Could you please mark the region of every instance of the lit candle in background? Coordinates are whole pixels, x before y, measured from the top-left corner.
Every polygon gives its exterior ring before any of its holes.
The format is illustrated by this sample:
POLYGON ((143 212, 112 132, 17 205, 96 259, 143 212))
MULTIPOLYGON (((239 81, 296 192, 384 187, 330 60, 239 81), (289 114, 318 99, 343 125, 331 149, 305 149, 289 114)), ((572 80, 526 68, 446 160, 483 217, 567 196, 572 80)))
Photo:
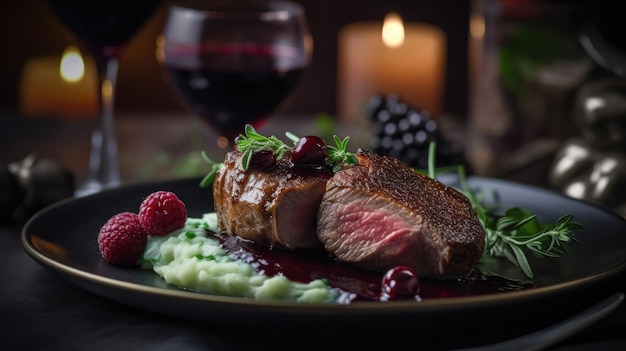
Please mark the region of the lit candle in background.
POLYGON ((31 59, 24 65, 19 88, 20 106, 21 113, 26 116, 66 118, 94 118, 97 112, 97 82, 94 62, 88 58, 84 60, 77 49, 69 46, 64 52, 62 57, 53 56, 49 57, 39 57, 31 59))
POLYGON ((363 117, 363 108, 371 96, 376 93, 396 93, 404 101, 417 108, 426 110, 436 117, 442 112, 442 100, 445 76, 446 50, 446 34, 439 28, 430 24, 414 23, 402 23, 401 17, 395 13, 389 13, 383 22, 361 22, 349 24, 340 30, 338 41, 338 111, 340 118, 351 119, 363 117))

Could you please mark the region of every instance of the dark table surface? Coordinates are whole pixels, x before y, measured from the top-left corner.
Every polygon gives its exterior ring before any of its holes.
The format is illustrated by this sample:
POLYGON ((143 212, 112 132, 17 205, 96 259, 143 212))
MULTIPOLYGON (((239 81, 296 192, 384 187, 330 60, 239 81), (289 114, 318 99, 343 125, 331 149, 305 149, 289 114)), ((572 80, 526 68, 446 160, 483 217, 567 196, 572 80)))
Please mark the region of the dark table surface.
MULTIPOLYGON (((0 223, 0 348, 6 350, 220 350, 259 349, 277 349, 280 344, 286 349, 337 349, 349 347, 393 349, 408 344, 410 349, 417 349, 429 344, 428 340, 410 335, 384 335, 379 338, 380 345, 371 344, 363 345, 356 340, 341 337, 343 332, 337 331, 335 340, 311 342, 316 336, 316 330, 301 334, 306 336, 291 337, 282 333, 280 326, 276 326, 276 331, 273 335, 257 334, 250 330, 229 329, 161 315, 111 301, 81 289, 34 261, 23 248, 20 239, 24 219, 0 223)), ((551 348, 555 350, 626 350, 626 303, 622 305, 619 309, 604 319, 551 348)), ((54 149, 51 157, 63 157, 63 147, 57 143, 58 153, 54 149)), ((626 276, 617 285, 617 290, 626 291, 626 276)), ((26 141, 21 144, 12 144, 15 152, 26 148, 26 141)), ((82 143, 89 138, 79 136, 76 140, 82 143)), ((83 126, 70 127, 84 132, 83 126)), ((126 144, 122 143, 122 148, 131 148, 126 144)), ((174 132, 169 139, 176 138, 174 132)), ((139 153, 143 149, 135 146, 139 153)), ((188 140, 182 135, 180 140, 188 140)), ((18 152, 14 157, 22 157, 18 152)), ((454 331, 449 337, 454 338, 454 331)))
MULTIPOLYGON (((5 350, 185 350, 218 350, 267 349, 274 348, 278 339, 290 340, 287 336, 280 336, 280 327, 277 326, 276 335, 251 337, 249 331, 239 330, 217 329, 213 326, 159 315, 115 302, 82 290, 37 263, 27 255, 20 242, 21 223, 13 223, 0 226, 0 278, 0 347, 5 350)), ((553 350, 626 350, 626 305, 622 305, 617 311, 578 334, 555 346, 553 350)), ((395 343, 411 343, 412 337, 405 335, 390 335, 385 345, 396 347, 395 343)), ((286 345, 285 349, 314 349, 307 347, 307 340, 291 340, 302 345, 286 345)), ((351 346, 352 340, 340 340, 328 344, 327 349, 333 349, 332 345, 351 346)), ((415 340, 417 346, 428 341, 415 340)), ((315 331, 311 331, 310 337, 315 338, 315 331)))

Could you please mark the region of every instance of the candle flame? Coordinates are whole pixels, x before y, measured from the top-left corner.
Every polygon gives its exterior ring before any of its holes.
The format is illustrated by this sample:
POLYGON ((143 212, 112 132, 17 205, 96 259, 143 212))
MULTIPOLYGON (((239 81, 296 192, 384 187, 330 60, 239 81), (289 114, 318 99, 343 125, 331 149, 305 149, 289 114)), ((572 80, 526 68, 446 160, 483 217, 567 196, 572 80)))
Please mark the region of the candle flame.
POLYGON ((481 40, 484 38, 485 32, 485 21, 483 17, 479 16, 472 16, 470 19, 470 31, 469 29, 470 34, 474 39, 481 40))
POLYGON ((390 12, 385 17, 382 30, 382 37, 384 44, 390 47, 398 47, 403 44, 405 35, 403 22, 401 17, 398 13, 390 12))
POLYGON ((60 75, 64 80, 72 83, 80 81, 83 77, 85 73, 85 66, 84 61, 80 53, 76 47, 70 46, 66 48, 63 54, 60 65, 60 75))
POLYGON ((160 34, 159 34, 156 39, 155 57, 156 57, 157 62, 162 63, 163 63, 164 57, 164 53, 165 39, 164 35, 160 34))

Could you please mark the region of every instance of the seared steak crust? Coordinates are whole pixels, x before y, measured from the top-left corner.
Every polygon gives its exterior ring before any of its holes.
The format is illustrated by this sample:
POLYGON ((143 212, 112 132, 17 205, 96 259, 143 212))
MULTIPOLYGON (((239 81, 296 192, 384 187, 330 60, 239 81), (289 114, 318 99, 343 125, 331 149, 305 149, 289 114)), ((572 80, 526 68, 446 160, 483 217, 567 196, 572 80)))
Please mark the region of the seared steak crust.
POLYGON ((318 177, 303 177, 293 172, 288 157, 279 160, 277 166, 270 171, 250 169, 244 171, 241 164, 242 152, 232 151, 226 155, 224 164, 218 172, 213 185, 214 204, 220 230, 258 243, 290 250, 320 246, 315 231, 318 206, 325 190, 326 178, 318 177))
POLYGON ((328 251, 344 262, 370 270, 384 271, 398 265, 407 265, 416 270, 420 276, 443 277, 469 274, 484 251, 484 230, 467 198, 458 191, 413 170, 397 159, 359 150, 357 154, 358 164, 340 170, 328 181, 318 214, 318 237, 328 251))

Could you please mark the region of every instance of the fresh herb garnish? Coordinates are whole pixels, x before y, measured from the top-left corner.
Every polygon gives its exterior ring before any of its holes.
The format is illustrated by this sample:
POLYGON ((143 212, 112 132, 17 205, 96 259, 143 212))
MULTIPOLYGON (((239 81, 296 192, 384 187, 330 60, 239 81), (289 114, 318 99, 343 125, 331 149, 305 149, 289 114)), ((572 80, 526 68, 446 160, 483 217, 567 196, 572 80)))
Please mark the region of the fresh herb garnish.
POLYGON ((326 159, 326 164, 333 167, 333 172, 336 172, 340 169, 345 165, 355 164, 358 162, 355 154, 351 152, 347 151, 347 146, 350 138, 346 136, 343 140, 338 137, 334 134, 333 138, 335 142, 336 146, 328 145, 328 152, 329 156, 327 160, 326 159))
MULTIPOLYGON (((335 142, 335 146, 327 145, 328 153, 328 157, 325 162, 325 164, 332 167, 332 171, 336 172, 341 169, 345 165, 355 164, 358 162, 355 154, 347 150, 350 138, 347 135, 344 139, 340 139, 337 135, 333 135, 333 141, 335 142)), ((294 144, 301 138, 296 135, 290 132, 285 132, 288 139, 292 140, 294 144)))
POLYGON ((256 152, 265 150, 270 151, 275 155, 277 160, 283 157, 285 151, 290 148, 282 141, 273 135, 268 137, 257 132, 252 125, 246 125, 244 129, 244 134, 240 134, 235 141, 236 146, 239 151, 243 152, 242 161, 242 166, 244 170, 248 169, 252 155, 256 152))
MULTIPOLYGON (((257 132, 252 125, 246 125, 244 129, 244 134, 240 134, 235 141, 236 149, 243 152, 242 161, 242 169, 248 170, 253 153, 267 150, 273 153, 277 160, 281 159, 284 155, 286 151, 292 150, 294 146, 286 144, 281 140, 274 136, 265 136, 257 132)), ((332 167, 334 173, 346 165, 357 163, 356 155, 347 150, 349 137, 342 139, 334 135, 335 146, 327 145, 328 155, 325 164, 332 167)), ((207 175, 203 178, 200 184, 201 187, 207 187, 213 183, 217 172, 223 164, 211 160, 203 151, 203 158, 211 165, 211 169, 207 175)), ((300 138, 292 132, 286 132, 286 137, 291 140, 295 144, 300 138)))
POLYGON ((201 181, 199 186, 203 188, 207 187, 212 184, 215 179, 217 171, 220 169, 223 164, 224 163, 219 163, 214 161, 207 155, 205 151, 202 151, 202 156, 205 161, 209 164, 211 168, 210 170, 201 181))
MULTIPOLYGON (((458 165, 457 174, 462 187, 458 190, 468 198, 480 221, 485 230, 485 249, 481 260, 485 260, 491 257, 504 257, 520 268, 527 277, 532 279, 534 275, 527 257, 528 252, 539 258, 546 257, 557 257, 569 250, 569 243, 577 241, 571 231, 582 228, 581 224, 574 221, 572 214, 567 214, 560 217, 555 224, 541 224, 537 219, 535 214, 517 207, 507 209, 502 216, 495 215, 496 208, 491 208, 485 204, 482 189, 472 189, 469 185, 464 167, 458 165)), ((429 150, 429 165, 428 174, 432 177, 436 177, 434 165, 430 158, 434 153, 435 146, 432 142, 429 150)))
MULTIPOLYGON (((521 269, 526 276, 532 279, 534 275, 527 257, 529 253, 539 258, 546 257, 557 257, 569 250, 569 244, 576 241, 572 231, 582 228, 581 224, 573 220, 573 216, 569 214, 564 215, 553 224, 542 224, 537 220, 536 215, 527 210, 515 207, 506 210, 503 215, 496 215, 498 208, 487 206, 483 190, 478 188, 472 189, 469 185, 463 165, 455 168, 461 185, 457 190, 468 198, 480 222, 485 230, 485 249, 481 260, 486 260, 490 258, 506 258, 521 269)), ((244 170, 248 168, 253 153, 265 150, 269 150, 276 155, 276 159, 282 158, 286 151, 294 149, 274 136, 267 137, 258 133, 251 125, 246 125, 245 132, 236 139, 236 148, 244 153, 242 160, 242 166, 244 170)), ((347 164, 357 164, 356 154, 347 151, 349 136, 342 139, 334 135, 335 146, 328 145, 328 156, 325 163, 333 168, 334 173, 347 164)), ((211 169, 201 182, 201 187, 208 187, 214 180, 217 172, 223 164, 212 161, 203 151, 203 158, 211 165, 211 169)), ((441 168, 435 168, 435 151, 436 145, 433 141, 429 146, 428 176, 437 180, 437 171, 447 171, 451 167, 441 168)), ((301 138, 288 131, 286 135, 294 144, 301 138)))
POLYGON ((502 216, 496 216, 481 200, 479 190, 472 190, 469 186, 463 170, 459 171, 464 193, 470 201, 479 219, 486 231, 484 258, 491 257, 504 257, 520 268, 528 278, 532 279, 534 275, 527 257, 528 252, 539 258, 546 257, 557 257, 569 250, 569 243, 577 241, 571 231, 582 228, 581 224, 574 221, 571 214, 562 215, 554 224, 542 224, 537 220, 536 215, 527 210, 516 207, 507 209, 502 216))

